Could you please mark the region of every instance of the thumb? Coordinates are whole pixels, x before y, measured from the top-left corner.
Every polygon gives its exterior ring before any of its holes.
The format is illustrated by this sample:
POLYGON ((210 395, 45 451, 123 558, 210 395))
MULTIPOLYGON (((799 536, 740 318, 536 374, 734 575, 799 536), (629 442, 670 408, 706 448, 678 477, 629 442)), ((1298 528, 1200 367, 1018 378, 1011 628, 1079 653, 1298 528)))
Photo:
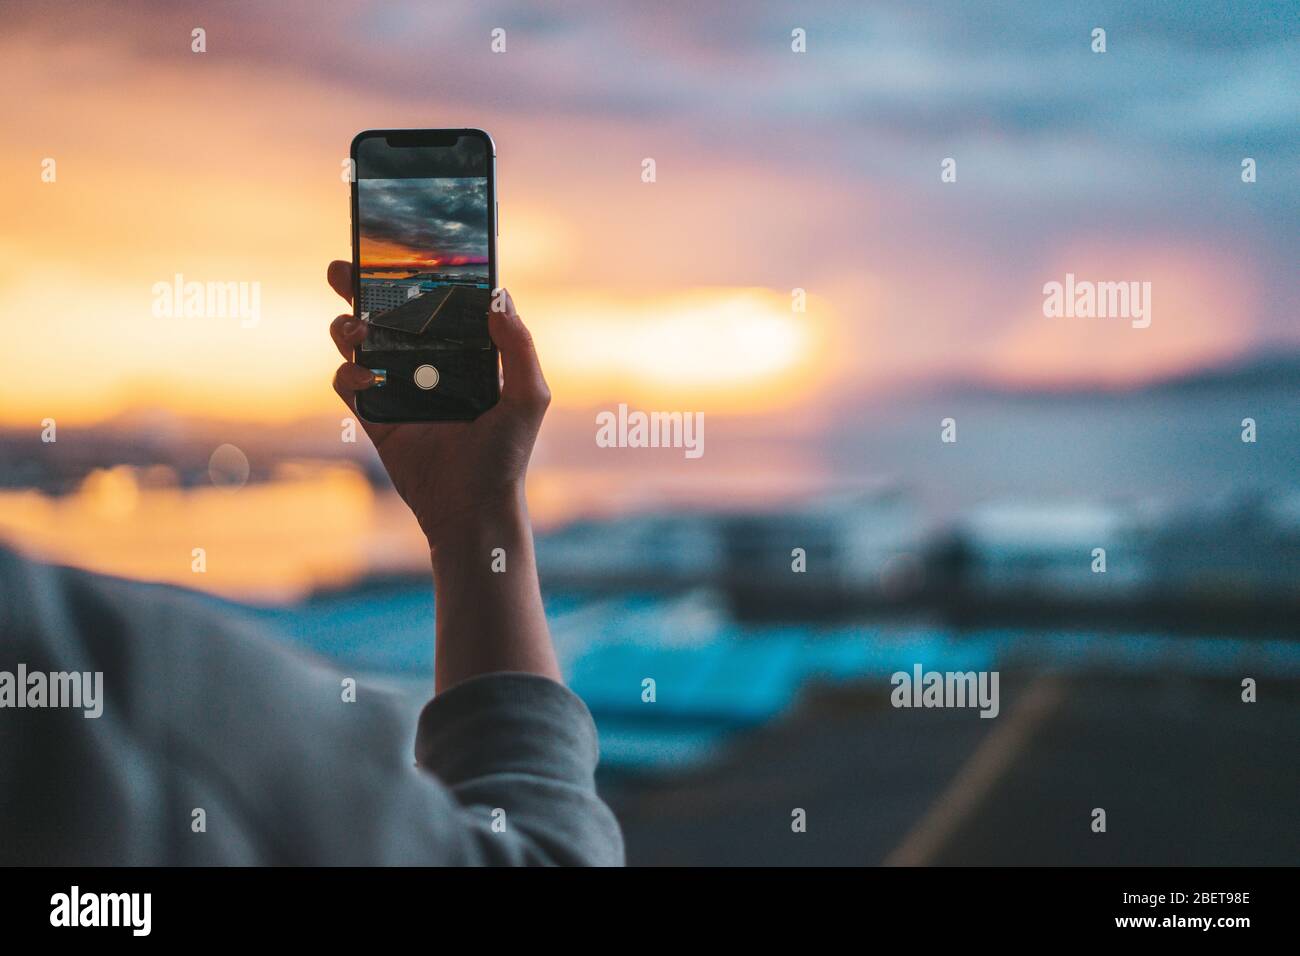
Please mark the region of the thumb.
POLYGON ((489 333, 501 356, 503 380, 502 393, 503 400, 532 407, 543 412, 550 402, 550 392, 543 374, 531 334, 517 313, 512 299, 507 291, 502 290, 503 309, 496 309, 497 301, 489 312, 489 333))

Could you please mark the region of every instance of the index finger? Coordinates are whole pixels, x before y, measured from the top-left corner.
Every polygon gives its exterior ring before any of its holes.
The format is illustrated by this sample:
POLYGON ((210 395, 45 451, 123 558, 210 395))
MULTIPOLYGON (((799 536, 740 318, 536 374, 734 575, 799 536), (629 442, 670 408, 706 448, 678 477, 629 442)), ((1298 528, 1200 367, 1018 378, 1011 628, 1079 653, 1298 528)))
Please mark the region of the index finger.
POLYGON ((352 305, 353 269, 350 261, 336 260, 330 263, 327 272, 328 283, 345 301, 352 305))

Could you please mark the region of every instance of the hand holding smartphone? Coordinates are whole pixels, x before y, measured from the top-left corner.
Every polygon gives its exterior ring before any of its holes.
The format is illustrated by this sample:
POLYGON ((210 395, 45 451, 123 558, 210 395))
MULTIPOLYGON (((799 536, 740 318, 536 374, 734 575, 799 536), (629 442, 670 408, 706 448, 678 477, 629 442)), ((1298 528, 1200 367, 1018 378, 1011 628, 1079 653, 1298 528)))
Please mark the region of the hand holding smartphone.
POLYGON ((360 133, 351 146, 356 172, 351 192, 353 261, 330 263, 329 285, 354 308, 333 320, 329 333, 344 361, 335 374, 334 391, 357 414, 398 494, 409 505, 429 544, 437 598, 436 685, 438 692, 479 675, 506 671, 530 673, 561 680, 540 595, 525 493, 526 468, 551 396, 533 342, 508 293, 498 289, 496 268, 494 150, 487 134, 477 130, 383 130, 360 133), (495 552, 508 556, 510 574, 500 573, 486 558, 495 552))
POLYGON ((499 399, 498 355, 488 332, 488 315, 497 285, 496 247, 495 148, 487 133, 477 129, 365 130, 352 140, 353 179, 351 193, 354 316, 367 324, 367 334, 355 352, 354 361, 375 374, 375 385, 356 395, 356 410, 363 419, 376 423, 469 421, 493 407, 499 399))
POLYGON ((398 493, 412 509, 433 549, 479 539, 475 524, 525 520, 524 482, 531 451, 551 397, 532 339, 508 292, 497 287, 492 144, 486 133, 477 130, 371 131, 358 135, 352 147, 358 171, 352 191, 352 260, 330 263, 328 283, 351 307, 332 321, 329 333, 344 362, 335 372, 334 391, 360 419, 398 493), (479 296, 483 309, 461 305, 463 296, 479 296))

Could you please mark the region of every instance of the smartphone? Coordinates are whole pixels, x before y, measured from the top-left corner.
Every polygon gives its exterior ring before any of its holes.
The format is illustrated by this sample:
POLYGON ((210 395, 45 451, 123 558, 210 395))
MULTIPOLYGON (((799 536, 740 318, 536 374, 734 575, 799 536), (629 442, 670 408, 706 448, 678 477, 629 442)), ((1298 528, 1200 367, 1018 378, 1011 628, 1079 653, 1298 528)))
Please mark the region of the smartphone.
POLYGON ((381 423, 471 421, 498 402, 500 382, 498 354, 488 333, 488 313, 498 286, 496 245, 495 146, 488 133, 478 129, 363 130, 352 141, 351 227, 355 317, 368 324, 367 336, 355 351, 354 361, 375 373, 376 385, 357 393, 357 412, 364 420, 381 423))

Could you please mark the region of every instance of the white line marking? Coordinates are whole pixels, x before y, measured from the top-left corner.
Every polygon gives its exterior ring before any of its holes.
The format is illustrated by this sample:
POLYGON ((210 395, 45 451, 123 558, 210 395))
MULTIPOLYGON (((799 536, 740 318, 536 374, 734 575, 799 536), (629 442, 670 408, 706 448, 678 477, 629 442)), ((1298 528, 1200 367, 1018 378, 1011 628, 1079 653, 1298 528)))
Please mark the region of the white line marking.
POLYGON ((1039 675, 1031 684, 1021 702, 1008 717, 986 736, 946 789, 904 839, 883 861, 884 866, 927 866, 949 840, 980 805, 1028 742, 1037 726, 1058 706, 1065 694, 1060 679, 1053 675, 1039 675))

